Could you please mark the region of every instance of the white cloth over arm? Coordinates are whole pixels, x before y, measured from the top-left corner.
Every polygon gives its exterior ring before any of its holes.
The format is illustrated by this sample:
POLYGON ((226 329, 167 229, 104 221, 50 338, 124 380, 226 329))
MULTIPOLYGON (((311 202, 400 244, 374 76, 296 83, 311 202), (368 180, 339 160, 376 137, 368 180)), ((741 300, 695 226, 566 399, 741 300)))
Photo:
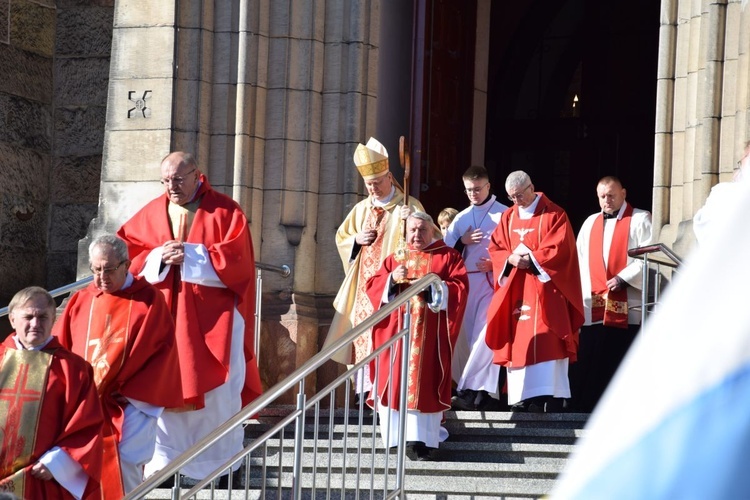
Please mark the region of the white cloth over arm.
POLYGON ((66 452, 59 447, 55 446, 40 457, 39 462, 48 468, 56 481, 68 491, 77 499, 81 499, 85 490, 88 480, 88 476, 83 469, 81 465, 66 452))
MULTIPOLYGON (((182 281, 207 286, 225 288, 212 265, 207 248, 202 244, 184 243, 184 262, 180 265, 182 281)), ((163 247, 157 247, 152 250, 147 257, 141 276, 151 283, 159 283, 165 279, 170 269, 170 265, 162 265, 163 247)))

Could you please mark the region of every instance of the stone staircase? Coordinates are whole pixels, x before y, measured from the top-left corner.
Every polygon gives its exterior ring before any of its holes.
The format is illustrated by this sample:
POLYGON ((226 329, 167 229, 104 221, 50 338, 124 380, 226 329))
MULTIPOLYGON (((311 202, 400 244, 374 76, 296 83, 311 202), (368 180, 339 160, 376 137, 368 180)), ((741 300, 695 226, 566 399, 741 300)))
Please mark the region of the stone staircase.
MULTIPOLYGON (((451 435, 435 453, 432 461, 406 461, 405 486, 409 500, 473 500, 489 498, 502 498, 506 500, 542 498, 550 492, 588 418, 588 414, 570 413, 537 414, 493 411, 448 411, 445 425, 451 435)), ((382 479, 376 479, 371 493, 369 472, 396 468, 397 463, 395 451, 386 456, 379 439, 375 440, 377 449, 373 451, 370 444, 373 428, 371 416, 363 417, 364 427, 361 439, 351 434, 359 419, 358 411, 336 410, 331 427, 328 410, 321 410, 317 435, 311 415, 306 420, 302 477, 303 498, 313 498, 311 492, 314 484, 316 498, 382 498, 382 479), (312 475, 313 467, 326 471, 329 448, 331 452, 331 473, 312 475), (355 484, 360 486, 359 497, 354 492, 355 484)), ((284 437, 269 440, 266 455, 267 475, 265 492, 260 493, 260 479, 255 477, 260 467, 252 466, 249 498, 292 499, 291 489, 294 454, 294 428, 292 424, 285 430, 284 437)), ((290 411, 290 407, 269 407, 246 426, 246 437, 250 440, 259 436, 290 411)), ((169 490, 155 490, 148 498, 169 498, 169 490)), ((230 498, 226 490, 215 490, 213 498, 230 498)), ((245 498, 245 492, 234 490, 231 498, 245 498)), ((202 491, 200 498, 211 498, 210 491, 202 491)))

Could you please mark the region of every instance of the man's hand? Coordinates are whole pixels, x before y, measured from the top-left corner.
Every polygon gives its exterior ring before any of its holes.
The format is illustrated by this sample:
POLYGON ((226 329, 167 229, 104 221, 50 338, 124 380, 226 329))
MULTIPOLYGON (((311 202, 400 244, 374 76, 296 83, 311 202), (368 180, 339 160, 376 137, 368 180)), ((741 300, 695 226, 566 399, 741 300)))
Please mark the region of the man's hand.
POLYGON ((178 265, 184 263, 184 246, 182 242, 174 240, 172 240, 163 244, 162 261, 164 264, 171 265, 178 265))
POLYGON ((359 233, 355 236, 355 240, 358 245, 363 246, 367 246, 373 243, 377 237, 377 232, 374 228, 369 230, 366 230, 359 233))
POLYGON ((527 269, 531 267, 531 260, 528 254, 521 255, 515 254, 511 254, 508 259, 508 262, 513 266, 519 269, 527 269))
POLYGON ((404 205, 400 207, 400 215, 401 219, 406 220, 409 216, 411 212, 411 207, 407 205, 404 205))
POLYGON ((402 264, 397 267, 392 271, 391 275, 393 283, 398 283, 404 281, 407 275, 407 267, 402 264))
POLYGON ((486 257, 482 257, 478 260, 477 265, 477 270, 481 272, 492 272, 493 268, 491 259, 490 259, 486 257))
POLYGON ((465 245, 477 244, 481 242, 483 237, 483 233, 481 229, 473 229, 470 225, 467 230, 461 237, 461 242, 465 245))
POLYGON ((627 284, 621 277, 616 276, 608 280, 606 284, 607 288, 611 291, 618 291, 624 288, 627 284))
POLYGON ((30 472, 33 477, 37 479, 47 481, 53 479, 53 475, 46 466, 39 462, 36 462, 32 467, 30 472))

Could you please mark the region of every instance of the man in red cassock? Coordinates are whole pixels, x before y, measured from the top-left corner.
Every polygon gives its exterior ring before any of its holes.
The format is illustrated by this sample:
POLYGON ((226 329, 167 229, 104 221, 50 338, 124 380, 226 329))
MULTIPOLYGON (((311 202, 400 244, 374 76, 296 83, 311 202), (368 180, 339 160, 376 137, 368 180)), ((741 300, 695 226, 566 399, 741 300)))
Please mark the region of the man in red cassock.
MULTIPOLYGON (((442 280, 443 299, 434 312, 427 304, 431 301, 422 296, 412 298, 409 305, 412 316, 409 360, 406 429, 407 454, 411 459, 429 460, 434 449, 449 435, 441 425, 443 412, 451 408, 451 362, 454 345, 459 332, 465 308, 468 289, 468 276, 460 254, 442 241, 434 239, 435 227, 431 217, 423 212, 413 212, 407 219, 406 228, 407 256, 399 262, 394 254, 387 257, 378 272, 367 281, 367 293, 376 309, 395 298, 399 291, 413 281, 431 273, 437 274, 442 280)), ((396 343, 395 348, 395 361, 391 364, 391 350, 384 351, 377 359, 377 371, 374 365, 370 370, 373 387, 368 403, 377 407, 380 419, 381 435, 384 440, 389 436, 388 447, 397 445, 397 425, 399 421, 399 386, 401 382, 401 343, 396 343)), ((376 350, 401 329, 403 313, 397 310, 373 328, 373 346, 376 350)))
POLYGON ((153 457, 158 419, 165 407, 179 407, 183 406, 178 355, 172 317, 162 294, 144 279, 135 277, 127 270, 130 263, 126 244, 114 235, 102 235, 94 240, 89 247, 89 264, 94 277, 92 284, 72 296, 52 331, 62 345, 82 357, 92 365, 97 389, 105 415, 102 489, 104 498, 119 500, 142 482, 144 466, 153 457))
MULTIPOLYGON (((199 169, 194 156, 183 152, 172 152, 161 163, 161 180, 166 192, 149 203, 122 226, 116 234, 127 243, 132 260, 131 271, 138 273, 162 291, 174 317, 181 370, 184 405, 181 411, 165 411, 160 418, 154 459, 145 467, 147 476, 160 469, 260 395, 262 389, 254 351, 253 336, 255 309, 255 272, 253 246, 247 219, 238 204, 229 197, 214 190, 199 169)), ((239 428, 224 437, 183 469, 184 474, 195 479, 203 478, 242 449, 243 433, 239 428)))
POLYGON ((0 458, 0 492, 8 492, 22 499, 101 499, 100 480, 102 469, 102 427, 104 419, 95 384, 91 366, 79 356, 63 348, 51 334, 56 305, 49 293, 40 287, 28 287, 15 294, 9 305, 9 320, 15 331, 0 344, 0 458))
POLYGON ((530 178, 524 171, 514 171, 506 178, 505 188, 514 206, 504 212, 498 225, 492 235, 489 247, 496 289, 488 310, 487 345, 494 350, 494 362, 506 367, 508 400, 512 411, 554 411, 562 408, 562 398, 570 398, 568 364, 576 360, 579 329, 584 320, 582 297, 575 237, 567 215, 562 208, 552 202, 542 193, 536 193, 530 178))

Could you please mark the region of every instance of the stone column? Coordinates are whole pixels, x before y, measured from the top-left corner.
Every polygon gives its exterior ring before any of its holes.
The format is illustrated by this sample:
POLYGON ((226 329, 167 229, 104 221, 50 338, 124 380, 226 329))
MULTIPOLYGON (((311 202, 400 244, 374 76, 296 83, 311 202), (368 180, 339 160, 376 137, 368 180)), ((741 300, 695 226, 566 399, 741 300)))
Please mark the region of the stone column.
POLYGON ((175 23, 176 7, 174 1, 149 2, 144 0, 133 2, 117 2, 114 13, 111 65, 105 129, 98 215, 90 224, 88 237, 79 242, 79 275, 88 274, 87 249, 90 240, 101 232, 112 232, 147 202, 162 191, 158 182, 160 161, 170 150, 172 145, 175 50, 175 23))
POLYGON ((675 118, 676 72, 676 56, 678 33, 677 15, 678 9, 678 0, 664 0, 661 5, 659 43, 659 55, 657 71, 657 81, 655 143, 654 177, 652 218, 655 234, 664 233, 663 227, 669 223, 669 212, 673 161, 674 125, 675 118))
MULTIPOLYGON (((414 7, 411 2, 400 0, 381 0, 379 10, 379 38, 381 42, 378 48, 377 79, 377 123, 372 135, 384 145, 389 153, 390 168, 396 178, 401 182, 404 172, 399 163, 399 138, 404 135, 409 145, 414 144, 410 136, 411 84, 413 47, 412 32, 414 7)), ((411 189, 412 196, 419 197, 421 191, 417 189, 411 189)), ((369 137, 361 137, 360 141, 365 144, 369 137)))
POLYGON ((250 219, 257 260, 275 265, 289 264, 294 270, 291 279, 264 272, 263 288, 264 308, 260 355, 263 380, 268 386, 302 364, 319 350, 332 316, 332 301, 344 274, 335 245, 335 230, 353 205, 362 198, 363 184, 351 160, 356 144, 374 133, 376 121, 379 13, 378 1, 278 2, 267 0, 189 0, 158 2, 119 2, 115 11, 113 46, 98 216, 89 226, 89 237, 79 243, 80 269, 85 271, 86 247, 91 236, 103 231, 114 231, 141 206, 162 192, 158 181, 160 160, 170 151, 181 149, 193 152, 215 188, 236 198, 250 219))

